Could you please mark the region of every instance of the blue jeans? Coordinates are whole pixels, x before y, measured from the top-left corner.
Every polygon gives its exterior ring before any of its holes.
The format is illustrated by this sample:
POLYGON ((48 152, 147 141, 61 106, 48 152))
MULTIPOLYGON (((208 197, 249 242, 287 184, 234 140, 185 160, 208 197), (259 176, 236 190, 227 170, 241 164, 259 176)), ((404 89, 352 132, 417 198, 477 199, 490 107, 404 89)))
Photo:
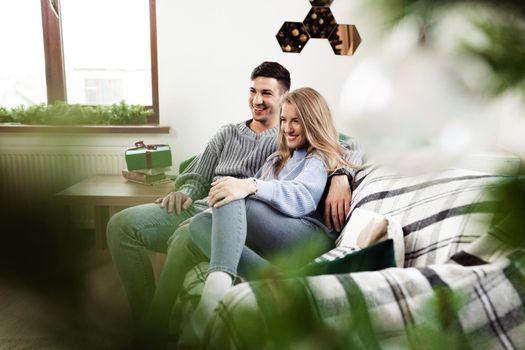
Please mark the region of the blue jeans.
POLYGON ((326 251, 334 244, 323 229, 311 222, 301 218, 294 218, 287 216, 265 203, 254 199, 248 198, 231 202, 220 208, 214 208, 212 213, 206 212, 196 215, 189 226, 190 233, 195 244, 210 260, 209 272, 214 271, 224 271, 236 277, 239 267, 239 274, 245 278, 251 270, 267 266, 279 262, 275 258, 284 253, 298 252, 302 254, 294 254, 293 266, 287 267, 299 267, 326 251))
POLYGON ((183 225, 177 229, 168 242, 168 251, 166 259, 160 275, 157 287, 152 299, 148 317, 146 321, 146 340, 153 342, 158 342, 162 343, 164 338, 168 333, 168 329, 171 322, 171 329, 177 329, 181 326, 170 321, 170 316, 177 297, 182 289, 184 280, 187 273, 194 267, 203 261, 207 261, 208 259, 193 242, 187 225, 183 225))
POLYGON ((152 266, 147 250, 165 253, 167 250, 168 241, 180 223, 188 218, 193 216, 207 208, 204 202, 197 202, 178 216, 174 213, 169 214, 157 204, 147 204, 128 208, 117 213, 110 219, 107 228, 107 243, 115 265, 128 297, 131 311, 133 318, 139 327, 143 324, 147 315, 155 289, 155 280, 152 266))
MULTIPOLYGON (((213 209, 213 215, 209 212, 197 214, 189 225, 180 226, 169 240, 167 255, 151 305, 146 327, 149 340, 161 340, 166 333, 172 308, 182 288, 185 276, 189 270, 200 262, 208 260, 211 255, 210 270, 226 271, 235 277, 238 263, 243 278, 253 267, 262 267, 273 266, 271 255, 296 248, 302 244, 313 243, 315 248, 302 256, 298 265, 302 265, 325 251, 333 244, 324 231, 314 224, 302 219, 291 218, 286 216, 260 201, 245 199, 232 202, 219 209, 213 209)), ((177 329, 180 325, 171 324, 171 329, 177 329)))

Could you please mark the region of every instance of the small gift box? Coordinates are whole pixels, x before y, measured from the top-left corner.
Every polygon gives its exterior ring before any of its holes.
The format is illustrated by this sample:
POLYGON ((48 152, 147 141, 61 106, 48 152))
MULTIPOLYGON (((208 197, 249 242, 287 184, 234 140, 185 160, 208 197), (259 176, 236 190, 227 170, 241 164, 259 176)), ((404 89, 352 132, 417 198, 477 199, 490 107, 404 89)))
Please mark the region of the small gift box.
POLYGON ((126 149, 125 158, 127 166, 127 169, 131 171, 141 169, 148 169, 166 167, 170 167, 172 164, 171 150, 169 145, 147 145, 142 141, 135 142, 135 147, 126 149))

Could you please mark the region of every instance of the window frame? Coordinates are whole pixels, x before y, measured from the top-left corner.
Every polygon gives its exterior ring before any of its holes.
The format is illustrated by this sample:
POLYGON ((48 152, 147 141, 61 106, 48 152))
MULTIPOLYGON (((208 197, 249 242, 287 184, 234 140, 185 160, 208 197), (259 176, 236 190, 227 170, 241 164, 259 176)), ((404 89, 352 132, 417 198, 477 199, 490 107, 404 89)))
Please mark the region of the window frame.
MULTIPOLYGON (((65 78, 62 30, 60 16, 60 0, 41 0, 41 5, 45 59, 45 64, 47 95, 47 103, 51 104, 58 101, 67 101, 67 91, 65 83, 65 78)), ((159 105, 158 82, 157 34, 156 15, 156 0, 149 0, 150 43, 151 67, 152 101, 152 105, 144 106, 153 110, 153 114, 148 118, 148 124, 159 125, 159 105)))

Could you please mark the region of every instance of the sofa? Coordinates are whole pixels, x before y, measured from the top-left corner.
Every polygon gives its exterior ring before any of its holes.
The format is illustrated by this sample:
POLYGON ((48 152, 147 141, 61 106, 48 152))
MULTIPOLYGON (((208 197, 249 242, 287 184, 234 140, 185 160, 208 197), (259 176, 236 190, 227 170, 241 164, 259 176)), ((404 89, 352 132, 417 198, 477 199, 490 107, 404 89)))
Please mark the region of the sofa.
MULTIPOLYGON (((288 278, 271 278, 239 283, 225 295, 207 329, 204 347, 209 349, 286 348, 308 349, 385 348, 464 348, 511 349, 525 348, 525 250, 502 240, 495 215, 501 208, 489 191, 506 177, 462 169, 452 169, 434 174, 403 176, 381 166, 367 165, 355 175, 350 216, 359 208, 382 214, 395 219, 401 225, 404 253, 396 266, 378 270, 288 278)), ((186 276, 184 292, 177 302, 173 317, 186 318, 198 301, 207 266, 204 262, 186 276)), ((316 260, 336 261, 356 252, 339 246, 316 260)))

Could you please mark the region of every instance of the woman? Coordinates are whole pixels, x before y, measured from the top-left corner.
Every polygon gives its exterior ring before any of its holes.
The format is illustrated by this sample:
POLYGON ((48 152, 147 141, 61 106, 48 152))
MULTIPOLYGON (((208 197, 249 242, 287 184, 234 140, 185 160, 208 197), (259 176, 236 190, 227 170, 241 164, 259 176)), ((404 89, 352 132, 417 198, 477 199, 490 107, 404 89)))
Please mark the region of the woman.
POLYGON ((231 286, 240 263, 244 271, 249 267, 260 266, 277 253, 314 242, 319 249, 304 257, 304 262, 325 251, 332 242, 326 228, 316 216, 316 209, 322 197, 330 173, 348 164, 343 157, 329 108, 324 98, 312 88, 300 88, 283 96, 280 123, 279 150, 269 158, 254 178, 240 179, 226 177, 212 183, 208 203, 214 210, 196 215, 191 224, 179 228, 174 235, 152 304, 152 319, 158 332, 167 325, 170 307, 165 308, 176 299, 186 272, 202 259, 210 258, 210 265, 202 296, 194 316, 193 323, 204 325, 221 299, 231 286))

